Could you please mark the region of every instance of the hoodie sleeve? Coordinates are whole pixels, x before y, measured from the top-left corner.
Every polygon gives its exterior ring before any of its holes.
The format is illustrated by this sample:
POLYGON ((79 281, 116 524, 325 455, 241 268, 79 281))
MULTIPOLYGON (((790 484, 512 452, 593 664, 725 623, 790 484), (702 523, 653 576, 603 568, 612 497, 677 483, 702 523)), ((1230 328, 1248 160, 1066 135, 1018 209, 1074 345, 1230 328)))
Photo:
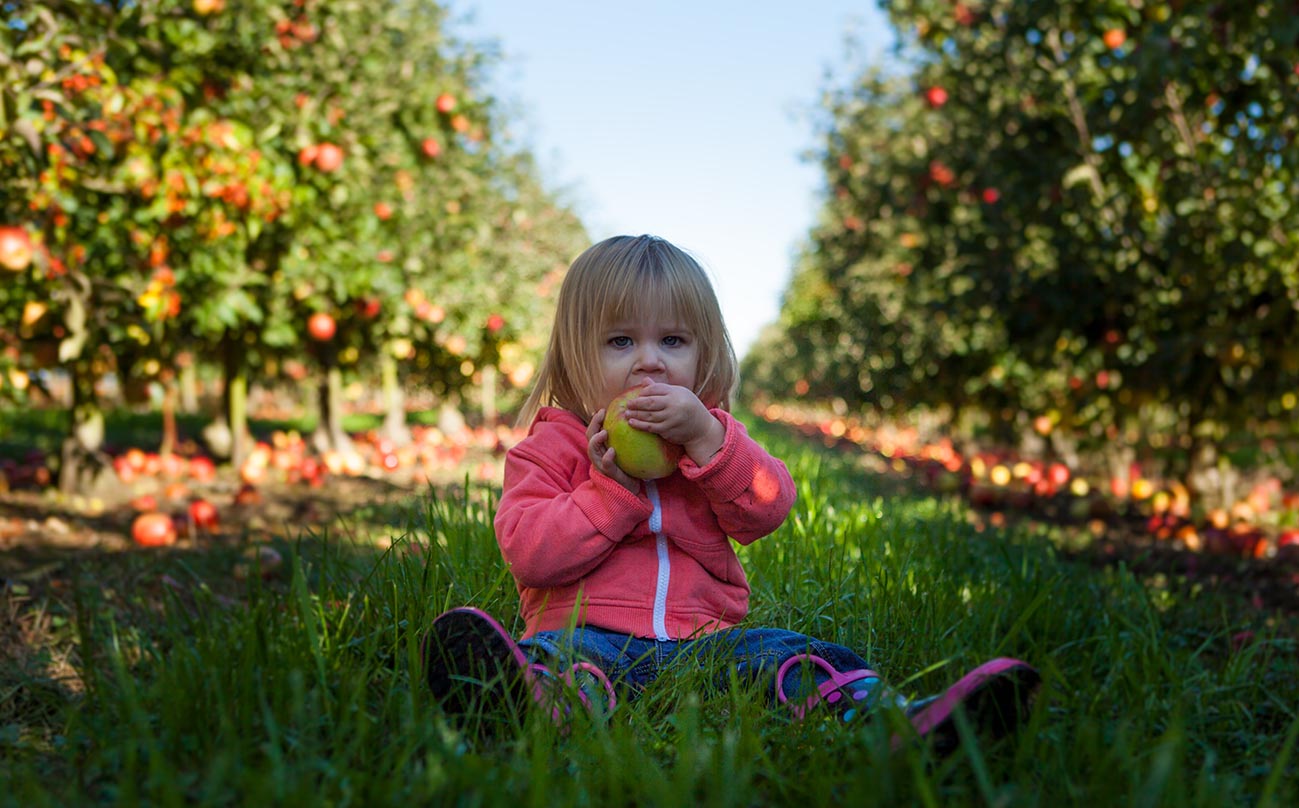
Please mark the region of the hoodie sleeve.
POLYGON ((700 486, 710 503, 720 526, 733 540, 746 545, 775 531, 786 519, 796 498, 796 491, 792 478, 783 462, 771 455, 749 436, 743 425, 725 410, 715 409, 711 413, 722 422, 726 431, 722 448, 702 468, 688 457, 684 457, 679 466, 683 475, 700 486))
POLYGON ((589 458, 571 440, 559 440, 562 425, 543 425, 543 429, 510 450, 506 457, 503 492, 494 521, 497 540, 503 556, 518 584, 532 588, 552 588, 573 584, 599 565, 636 526, 648 518, 653 508, 645 497, 632 494, 612 479, 591 468, 589 458))

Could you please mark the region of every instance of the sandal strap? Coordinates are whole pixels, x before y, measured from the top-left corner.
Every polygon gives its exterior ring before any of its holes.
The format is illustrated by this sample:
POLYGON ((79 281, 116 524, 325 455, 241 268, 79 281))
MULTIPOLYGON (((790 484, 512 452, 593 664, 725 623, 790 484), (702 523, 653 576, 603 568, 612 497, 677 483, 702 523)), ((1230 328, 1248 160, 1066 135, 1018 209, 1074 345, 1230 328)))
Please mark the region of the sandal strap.
POLYGON ((597 666, 584 660, 570 666, 561 677, 548 667, 540 663, 530 663, 525 670, 525 676, 531 688, 534 701, 539 705, 550 708, 552 721, 557 725, 564 726, 567 722, 569 708, 560 701, 556 688, 567 686, 575 690, 581 704, 589 711, 594 710, 590 698, 577 684, 574 672, 583 672, 595 678, 604 689, 607 697, 606 711, 612 711, 617 702, 615 690, 607 675, 597 666))
POLYGON ((806 712, 822 701, 831 704, 836 703, 851 684, 869 679, 878 679, 882 678, 873 670, 861 669, 843 672, 839 671, 823 658, 813 654, 806 653, 792 656, 783 663, 777 671, 776 682, 778 701, 783 704, 788 703, 796 719, 802 719, 806 712), (816 692, 809 695, 803 704, 791 703, 784 689, 784 680, 791 669, 808 661, 819 668, 827 675, 828 679, 819 685, 816 692))
POLYGON ((574 673, 579 671, 584 672, 594 677, 604 689, 607 697, 606 711, 611 711, 616 707, 617 699, 614 687, 602 669, 592 663, 584 661, 579 661, 571 666, 565 675, 567 682, 576 688, 581 701, 588 710, 593 708, 586 693, 576 686, 574 673))

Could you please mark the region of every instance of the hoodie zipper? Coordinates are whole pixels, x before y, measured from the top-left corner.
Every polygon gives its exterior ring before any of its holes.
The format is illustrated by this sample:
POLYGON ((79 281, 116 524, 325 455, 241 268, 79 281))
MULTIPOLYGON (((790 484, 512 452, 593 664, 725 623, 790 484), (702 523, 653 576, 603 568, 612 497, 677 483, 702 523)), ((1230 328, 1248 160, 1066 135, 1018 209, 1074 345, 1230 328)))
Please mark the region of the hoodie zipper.
POLYGON ((663 532, 661 502, 655 481, 646 481, 646 492, 653 509, 649 519, 649 527, 655 536, 658 565, 657 578, 653 610, 653 629, 658 641, 669 641, 666 623, 667 592, 670 579, 670 561, 668 553, 668 541, 663 532))

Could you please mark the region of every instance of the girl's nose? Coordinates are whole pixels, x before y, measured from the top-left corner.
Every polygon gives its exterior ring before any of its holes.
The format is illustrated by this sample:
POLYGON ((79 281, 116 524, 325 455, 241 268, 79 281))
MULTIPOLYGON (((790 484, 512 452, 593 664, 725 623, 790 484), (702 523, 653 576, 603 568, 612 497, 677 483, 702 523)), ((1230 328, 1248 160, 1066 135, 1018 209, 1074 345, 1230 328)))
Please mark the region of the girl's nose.
POLYGON ((656 345, 652 344, 646 344, 638 347, 636 354, 635 368, 642 371, 659 370, 663 368, 663 361, 662 356, 656 345))

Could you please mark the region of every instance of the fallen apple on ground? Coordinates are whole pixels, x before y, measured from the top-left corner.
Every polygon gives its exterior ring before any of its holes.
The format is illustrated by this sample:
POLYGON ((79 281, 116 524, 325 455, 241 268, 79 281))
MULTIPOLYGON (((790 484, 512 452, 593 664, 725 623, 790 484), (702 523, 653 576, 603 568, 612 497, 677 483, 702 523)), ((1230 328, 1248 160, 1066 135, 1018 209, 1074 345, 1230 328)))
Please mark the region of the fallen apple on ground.
POLYGON ((603 425, 609 436, 608 441, 615 454, 615 463, 630 476, 644 480, 653 480, 668 476, 675 471, 683 452, 681 448, 652 433, 632 427, 627 421, 626 410, 629 403, 640 395, 642 388, 637 387, 626 391, 614 399, 607 407, 603 425))
POLYGON ((219 526, 219 514, 217 508, 210 501, 200 498, 191 501, 188 511, 191 522, 197 530, 208 532, 216 532, 219 526))
POLYGON ((166 514, 154 511, 143 513, 136 517, 132 525, 132 538, 137 545, 147 547, 167 546, 175 543, 177 538, 177 532, 170 516, 166 514))

